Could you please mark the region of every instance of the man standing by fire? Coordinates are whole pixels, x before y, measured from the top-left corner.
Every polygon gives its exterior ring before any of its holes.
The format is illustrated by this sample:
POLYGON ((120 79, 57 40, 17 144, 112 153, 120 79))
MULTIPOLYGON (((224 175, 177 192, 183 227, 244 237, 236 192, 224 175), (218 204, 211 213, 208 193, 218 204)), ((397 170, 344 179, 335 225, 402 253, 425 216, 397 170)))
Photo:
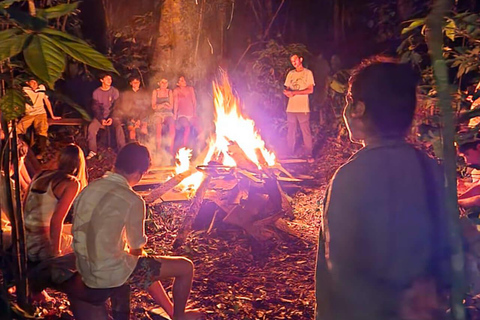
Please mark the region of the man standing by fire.
POLYGON ((309 121, 310 116, 309 99, 309 95, 313 93, 313 89, 315 85, 313 74, 311 71, 303 66, 303 57, 298 54, 293 54, 290 58, 291 63, 295 69, 288 73, 284 84, 286 88, 283 92, 285 96, 289 98, 286 112, 287 114, 287 143, 290 155, 294 155, 297 129, 297 122, 302 133, 306 156, 309 163, 313 163, 312 151, 313 147, 311 131, 309 121))

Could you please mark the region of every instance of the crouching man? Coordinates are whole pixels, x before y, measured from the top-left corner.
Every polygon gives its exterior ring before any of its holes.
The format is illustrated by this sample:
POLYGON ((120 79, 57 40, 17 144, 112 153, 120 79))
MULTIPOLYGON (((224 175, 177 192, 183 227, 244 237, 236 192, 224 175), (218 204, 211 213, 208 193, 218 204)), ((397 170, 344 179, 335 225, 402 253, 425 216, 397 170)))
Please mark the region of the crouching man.
POLYGON ((119 151, 113 172, 108 173, 102 178, 92 183, 81 192, 74 204, 73 243, 77 267, 85 285, 91 288, 113 288, 127 283, 148 291, 154 300, 175 320, 184 320, 201 319, 199 311, 185 310, 191 287, 194 270, 193 263, 188 259, 181 257, 147 256, 142 249, 147 241, 144 227, 146 210, 144 201, 132 188, 149 168, 150 156, 147 148, 137 143, 130 143, 119 151), (173 292, 173 304, 158 279, 174 277, 173 292))

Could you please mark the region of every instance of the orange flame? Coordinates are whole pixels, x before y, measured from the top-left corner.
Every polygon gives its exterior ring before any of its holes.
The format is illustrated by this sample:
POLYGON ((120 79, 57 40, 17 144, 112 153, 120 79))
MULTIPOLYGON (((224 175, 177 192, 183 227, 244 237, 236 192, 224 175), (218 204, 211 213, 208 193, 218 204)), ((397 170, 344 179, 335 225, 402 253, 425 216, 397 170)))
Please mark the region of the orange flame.
MULTIPOLYGON (((250 160, 260 169, 263 165, 274 166, 276 159, 274 153, 266 149, 265 144, 257 130, 254 121, 242 114, 240 101, 233 92, 227 77, 224 76, 222 84, 213 81, 213 86, 215 113, 214 112, 215 133, 210 140, 207 154, 203 162, 206 166, 212 159, 221 159, 223 165, 230 166, 237 166, 236 162, 230 155, 228 151, 229 147, 232 143, 236 143, 250 160)), ((177 155, 178 162, 176 172, 176 174, 187 171, 190 165, 191 150, 181 148, 177 155)), ((184 189, 187 186, 196 190, 204 178, 204 174, 199 172, 181 181, 181 185, 184 189)))

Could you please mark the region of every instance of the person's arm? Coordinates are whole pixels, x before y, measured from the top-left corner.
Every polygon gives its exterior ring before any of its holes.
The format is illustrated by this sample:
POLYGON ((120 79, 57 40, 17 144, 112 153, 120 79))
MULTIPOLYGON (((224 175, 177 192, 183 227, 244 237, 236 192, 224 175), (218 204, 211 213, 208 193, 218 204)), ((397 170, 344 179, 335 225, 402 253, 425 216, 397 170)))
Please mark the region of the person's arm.
POLYGON ((101 124, 104 119, 104 116, 103 116, 101 103, 99 102, 97 94, 97 90, 96 89, 93 93, 92 98, 92 111, 94 115, 94 116, 101 124))
POLYGON ((139 199, 132 204, 132 205, 126 219, 126 224, 125 226, 127 243, 129 247, 129 253, 133 255, 143 255, 143 248, 147 241, 147 238, 145 234, 145 221, 146 211, 145 202, 141 199, 139 199))
POLYGON ((173 116, 175 120, 177 119, 178 107, 178 90, 174 89, 173 92, 173 116))
POLYGON ((191 93, 193 105, 193 114, 195 118, 196 116, 197 103, 195 91, 193 87, 189 87, 191 88, 191 93))
POLYGON ((76 180, 69 180, 60 184, 56 189, 60 189, 60 196, 56 205, 55 210, 50 221, 50 236, 53 252, 55 256, 61 254, 60 248, 63 225, 66 216, 69 211, 72 204, 80 189, 80 183, 76 180))
POLYGON ((153 90, 151 100, 151 106, 153 110, 156 110, 157 108, 156 104, 157 94, 157 90, 153 90))
POLYGON ((309 85, 306 89, 302 90, 288 90, 291 92, 292 96, 301 95, 308 95, 313 93, 313 89, 314 85, 312 84, 313 85, 309 85))
POLYGON ((168 88, 168 94, 170 109, 171 107, 173 111, 173 95, 172 90, 169 90, 168 88))
POLYGON ((53 120, 58 120, 62 118, 54 115, 52 108, 51 103, 48 97, 46 95, 44 98, 44 103, 50 115, 53 120))

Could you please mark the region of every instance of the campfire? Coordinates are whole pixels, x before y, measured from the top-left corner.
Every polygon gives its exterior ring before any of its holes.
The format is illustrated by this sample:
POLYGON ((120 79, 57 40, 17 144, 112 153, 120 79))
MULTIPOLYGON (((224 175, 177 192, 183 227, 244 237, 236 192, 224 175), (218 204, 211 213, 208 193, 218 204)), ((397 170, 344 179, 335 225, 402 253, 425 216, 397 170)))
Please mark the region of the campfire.
POLYGON ((215 208, 208 227, 209 232, 218 222, 235 225, 244 229, 257 240, 265 240, 275 236, 277 230, 290 232, 287 224, 283 217, 292 215, 292 210, 286 195, 277 180, 281 177, 295 181, 294 177, 277 162, 275 154, 266 148, 265 143, 256 129, 254 121, 242 114, 240 101, 234 94, 226 76, 221 83, 213 83, 215 113, 214 114, 215 131, 209 142, 207 147, 197 159, 197 166, 192 163, 192 150, 184 148, 180 149, 176 156, 177 163, 174 175, 144 197, 147 203, 155 203, 166 193, 174 188, 188 195, 191 204, 176 241, 177 246, 182 244, 199 212, 207 204, 214 204, 215 208))

